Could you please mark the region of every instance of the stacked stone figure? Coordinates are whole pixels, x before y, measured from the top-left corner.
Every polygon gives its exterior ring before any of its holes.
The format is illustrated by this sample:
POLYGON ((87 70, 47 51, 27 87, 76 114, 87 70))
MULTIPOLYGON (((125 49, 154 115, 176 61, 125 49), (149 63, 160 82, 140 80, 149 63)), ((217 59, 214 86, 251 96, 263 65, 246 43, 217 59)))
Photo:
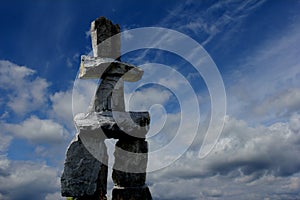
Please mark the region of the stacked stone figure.
POLYGON ((86 113, 77 114, 74 119, 78 133, 75 140, 71 142, 67 152, 64 170, 61 179, 61 188, 62 196, 73 197, 78 200, 93 200, 106 199, 108 162, 107 150, 104 140, 108 138, 118 139, 115 149, 115 160, 112 177, 115 185, 112 198, 114 200, 148 200, 152 199, 149 189, 145 184, 146 178, 146 171, 148 156, 148 145, 145 140, 150 122, 150 117, 148 112, 126 112, 124 100, 124 81, 137 81, 143 76, 143 71, 139 68, 129 64, 121 62, 120 51, 120 27, 103 17, 101 17, 92 22, 91 29, 92 44, 94 56, 82 56, 79 77, 83 79, 92 78, 100 78, 101 82, 97 89, 91 110, 86 113))

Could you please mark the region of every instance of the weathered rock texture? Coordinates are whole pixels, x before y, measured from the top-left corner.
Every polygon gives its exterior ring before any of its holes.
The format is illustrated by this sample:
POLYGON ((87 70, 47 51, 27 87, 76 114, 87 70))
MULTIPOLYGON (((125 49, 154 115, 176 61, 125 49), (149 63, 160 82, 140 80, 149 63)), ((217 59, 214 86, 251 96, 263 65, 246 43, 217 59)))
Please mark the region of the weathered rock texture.
MULTIPOLYGON (((75 141, 72 142, 68 150, 66 158, 64 171, 61 178, 62 190, 62 196, 79 197, 87 197, 100 196, 101 199, 105 199, 106 192, 107 174, 107 166, 103 164, 93 156, 91 154, 82 143, 80 137, 77 137, 75 141)), ((104 144, 101 148, 104 154, 106 154, 106 148, 104 144)), ((105 155, 106 159, 107 159, 107 155, 105 155)))
POLYGON ((88 78, 101 78, 102 80, 96 92, 92 108, 88 113, 81 113, 76 115, 74 119, 76 127, 78 131, 77 137, 68 148, 64 171, 61 179, 62 195, 67 196, 74 197, 78 200, 93 200, 106 199, 107 179, 107 168, 108 158, 104 141, 105 139, 109 138, 120 139, 116 144, 115 154, 115 160, 113 172, 113 179, 115 186, 113 193, 113 199, 118 200, 145 200, 152 199, 149 189, 145 184, 146 178, 146 172, 148 157, 148 145, 145 139, 149 129, 150 117, 148 112, 126 112, 124 100, 124 81, 137 81, 142 77, 143 73, 141 69, 129 64, 121 62, 120 55, 120 29, 119 25, 115 25, 104 17, 100 17, 91 23, 91 34, 94 57, 88 56, 82 56, 79 77, 83 79, 88 78))
POLYGON ((122 187, 139 187, 145 185, 146 177, 146 171, 148 156, 147 158, 148 147, 147 142, 142 139, 136 139, 128 141, 123 140, 119 140, 116 144, 116 149, 114 154, 115 158, 114 168, 112 176, 114 182, 117 186, 122 187), (122 152, 130 152, 137 154, 133 156, 127 156, 127 154, 122 152), (121 168, 123 170, 117 170, 121 168))
POLYGON ((149 188, 146 186, 142 187, 122 188, 115 187, 113 190, 112 195, 112 200, 152 200, 151 194, 149 188))
POLYGON ((106 75, 106 77, 108 73, 112 74, 110 76, 114 75, 115 76, 122 76, 123 81, 131 82, 135 82, 139 80, 140 80, 143 75, 143 70, 134 66, 134 65, 129 64, 118 61, 111 58, 94 57, 83 55, 81 57, 80 75, 78 76, 82 79, 97 78, 101 75, 106 75), (110 71, 105 71, 110 67, 110 71))
POLYGON ((116 37, 111 37, 113 36, 120 33, 120 27, 118 24, 114 24, 109 20, 104 17, 99 17, 99 18, 92 22, 91 25, 91 35, 94 57, 111 58, 119 60, 120 58, 120 34, 116 37), (98 44, 103 43, 100 45, 98 44))

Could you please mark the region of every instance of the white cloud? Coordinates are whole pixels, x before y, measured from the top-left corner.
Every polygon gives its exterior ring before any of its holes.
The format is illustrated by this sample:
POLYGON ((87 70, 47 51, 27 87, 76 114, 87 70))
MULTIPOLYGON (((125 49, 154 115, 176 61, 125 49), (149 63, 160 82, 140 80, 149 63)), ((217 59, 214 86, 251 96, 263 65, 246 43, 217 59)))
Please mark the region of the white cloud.
POLYGON ((17 137, 26 139, 31 142, 36 143, 56 143, 63 142, 66 138, 67 137, 67 133, 65 129, 59 124, 53 121, 48 119, 43 119, 45 120, 40 119, 35 116, 32 116, 19 124, 14 124, 4 123, 2 124, 5 130, 6 131, 12 135, 17 137))
POLYGON ((46 195, 45 200, 65 200, 66 198, 61 196, 60 192, 55 192, 57 193, 48 194, 46 195))
MULTIPOLYGON (((7 174, 8 169, 2 168, 13 161, 9 160, 8 149, 14 149, 13 152, 22 147, 18 146, 12 141, 15 139, 22 139, 20 141, 29 146, 33 147, 34 152, 30 152, 37 158, 47 160, 47 162, 53 164, 58 162, 61 164, 63 155, 69 138, 69 134, 64 127, 61 122, 55 121, 56 119, 52 118, 52 119, 47 118, 41 119, 37 116, 40 113, 47 114, 50 107, 49 102, 49 96, 48 92, 49 82, 39 77, 36 73, 36 71, 24 66, 19 66, 11 62, 0 60, 0 90, 2 93, 1 102, 4 113, 1 114, 1 119, 0 124, 2 128, 0 135, 0 147, 1 165, 0 173, 6 172, 4 173, 7 174), (13 119, 14 116, 12 110, 19 116, 13 119), (28 117, 31 112, 35 112, 35 114, 28 117)), ((18 154, 18 155, 21 160, 22 154, 18 154)), ((27 152, 31 148, 25 149, 27 152)))
POLYGON ((233 67, 235 71, 230 71, 222 78, 227 82, 228 112, 229 114, 256 124, 266 122, 284 120, 291 116, 295 111, 299 111, 300 107, 299 100, 300 96, 299 91, 300 63, 298 57, 299 52, 298 47, 300 43, 300 35, 299 22, 288 25, 286 29, 281 31, 280 36, 276 35, 270 37, 262 43, 258 44, 254 50, 246 56, 237 59, 236 63, 241 63, 233 67))
POLYGON ((44 164, 40 164, 31 162, 11 161, 4 174, 0 174, 0 195, 1 199, 7 200, 26 199, 38 200, 45 199, 46 195, 49 200, 49 195, 55 192, 59 189, 59 182, 58 171, 54 168, 52 168, 44 164))
MULTIPOLYGON (((6 151, 10 143, 13 138, 11 135, 4 134, 3 130, 1 130, 0 135, 1 138, 0 143, 0 155, 1 153, 6 151)), ((1 121, 0 123, 1 125, 1 121)))
POLYGON ((9 167, 10 163, 10 161, 5 157, 7 156, 1 155, 0 156, 0 174, 5 173, 5 170, 6 172, 9 167))
POLYGON ((69 90, 65 92, 57 92, 51 96, 50 95, 50 99, 52 103, 52 108, 50 111, 50 115, 60 120, 69 126, 72 125, 73 120, 72 107, 72 91, 69 90))
POLYGON ((98 83, 97 85, 98 80, 84 80, 76 79, 73 88, 66 91, 61 91, 54 94, 49 97, 52 103, 52 107, 49 112, 50 116, 60 121, 69 128, 74 128, 73 119, 73 115, 76 115, 78 113, 84 113, 88 112, 89 107, 92 102, 98 83))
POLYGON ((289 182, 286 186, 287 189, 290 190, 295 190, 297 191, 300 187, 300 177, 292 177, 289 182))
POLYGON ((291 130, 295 133, 299 134, 300 132, 300 117, 298 113, 295 113, 291 116, 289 126, 291 130))
POLYGON ((256 106, 254 106, 254 112, 258 114, 259 115, 266 115, 266 114, 278 116, 283 116, 283 115, 292 113, 297 110, 300 110, 300 89, 298 88, 293 88, 278 92, 274 95, 266 97, 261 104, 259 104, 256 106))
MULTIPOLYGON (((299 145, 300 141, 299 128, 296 124, 300 119, 299 114, 294 114, 287 123, 276 123, 269 126, 263 126, 251 127, 244 121, 235 119, 231 117, 227 117, 224 130, 215 149, 205 158, 200 160, 197 156, 199 148, 193 147, 177 161, 165 169, 148 174, 148 181, 154 198, 159 199, 201 199, 261 199, 265 198, 276 199, 295 199, 300 190, 299 182, 300 168, 300 161, 299 156, 300 150, 299 145)), ((161 157, 157 160, 151 160, 148 162, 157 162, 166 158, 162 152, 161 157)))
POLYGON ((137 91, 129 96, 128 94, 126 102, 129 104, 125 107, 128 107, 130 111, 137 110, 148 110, 152 104, 153 105, 158 104, 163 105, 165 104, 172 94, 169 91, 160 89, 158 88, 151 88, 153 87, 145 89, 138 91, 137 91))
POLYGON ((228 117, 222 134, 215 148, 208 157, 203 160, 202 165, 206 171, 223 174, 227 174, 231 173, 231 170, 239 170, 239 172, 245 175, 251 175, 255 179, 261 175, 266 173, 276 176, 288 176, 299 172, 300 168, 300 160, 297 155, 300 153, 300 149, 298 145, 300 139, 300 135, 291 127, 292 120, 296 120, 297 114, 288 122, 284 123, 276 123, 269 126, 263 126, 251 127, 244 121, 228 117))
POLYGON ((11 109, 17 114, 22 115, 27 113, 38 109, 42 106, 47 106, 47 88, 49 84, 45 79, 38 77, 34 77, 35 71, 23 66, 19 66, 8 61, 3 61, 3 59, 0 63, 0 89, 4 90, 6 94, 7 100, 7 106, 11 109))
POLYGON ((178 180, 174 179, 169 181, 165 180, 166 181, 159 182, 150 187, 151 192, 154 199, 169 200, 174 199, 178 200, 182 200, 186 199, 193 200, 199 199, 201 191, 201 189, 199 189, 199 180, 194 179, 184 180, 178 180))

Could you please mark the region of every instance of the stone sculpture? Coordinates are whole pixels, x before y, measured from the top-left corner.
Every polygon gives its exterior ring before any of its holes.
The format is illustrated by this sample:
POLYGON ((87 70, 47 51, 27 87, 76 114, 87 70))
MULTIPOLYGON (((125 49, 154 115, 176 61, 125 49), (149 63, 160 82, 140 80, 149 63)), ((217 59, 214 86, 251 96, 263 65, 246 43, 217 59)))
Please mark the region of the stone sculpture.
POLYGON ((105 139, 110 138, 118 139, 114 154, 115 160, 112 177, 115 185, 112 197, 113 200, 148 200, 152 199, 149 189, 145 184, 146 176, 148 145, 145 140, 148 129, 149 129, 150 117, 148 112, 126 112, 124 100, 124 81, 137 81, 143 76, 143 71, 139 68, 129 64, 121 62, 120 51, 120 27, 102 16, 91 23, 91 32, 92 44, 94 56, 81 56, 80 79, 93 78, 99 78, 102 80, 97 89, 91 110, 86 113, 77 114, 74 119, 76 127, 78 131, 76 138, 71 143, 67 151, 66 159, 63 173, 61 179, 61 190, 62 196, 73 197, 77 200, 92 200, 107 199, 107 185, 108 161, 107 148, 104 142, 105 139))

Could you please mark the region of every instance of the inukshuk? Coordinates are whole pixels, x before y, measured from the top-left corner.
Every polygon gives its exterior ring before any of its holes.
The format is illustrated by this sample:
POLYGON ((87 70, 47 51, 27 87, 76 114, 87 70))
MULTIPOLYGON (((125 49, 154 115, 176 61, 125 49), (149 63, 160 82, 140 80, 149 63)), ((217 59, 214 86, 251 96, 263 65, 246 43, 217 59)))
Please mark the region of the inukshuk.
POLYGON ((67 151, 64 169, 61 179, 61 190, 62 196, 73 197, 78 200, 93 200, 106 199, 108 163, 107 147, 104 142, 105 139, 110 138, 118 139, 115 148, 115 160, 112 177, 115 185, 112 197, 113 200, 145 200, 152 199, 149 189, 145 184, 146 176, 148 145, 145 139, 149 127, 150 117, 148 112, 126 112, 124 100, 124 81, 137 81, 143 76, 143 71, 139 68, 129 64, 121 62, 120 51, 120 29, 119 25, 115 25, 104 17, 100 17, 91 23, 91 33, 93 52, 94 56, 81 56, 80 79, 95 78, 100 78, 101 80, 96 92, 91 109, 86 113, 77 114, 74 119, 78 132, 75 139, 71 143, 67 151))

